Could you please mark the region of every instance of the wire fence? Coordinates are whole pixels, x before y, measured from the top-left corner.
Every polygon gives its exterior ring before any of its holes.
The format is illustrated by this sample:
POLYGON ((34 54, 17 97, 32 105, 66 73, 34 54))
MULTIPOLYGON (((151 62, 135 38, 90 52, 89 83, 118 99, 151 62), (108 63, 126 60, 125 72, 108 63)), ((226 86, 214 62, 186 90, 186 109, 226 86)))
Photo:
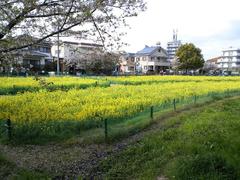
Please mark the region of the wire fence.
MULTIPOLYGON (((76 126, 76 123, 72 124, 64 124, 58 127, 57 128, 56 133, 63 131, 63 129, 69 132, 74 131, 76 132, 71 135, 75 135, 74 134, 83 139, 83 141, 90 142, 108 142, 118 140, 119 138, 128 136, 137 132, 147 127, 157 120, 161 119, 161 117, 164 113, 177 111, 187 106, 191 106, 225 98, 227 97, 240 96, 240 90, 227 90, 223 92, 209 92, 208 94, 200 95, 194 95, 190 97, 182 98, 174 98, 174 99, 162 102, 157 105, 147 107, 143 109, 139 112, 129 117, 117 119, 103 119, 97 123, 85 122, 85 124, 80 124, 86 128, 79 128, 75 131, 72 126, 76 126)), ((0 135, 2 139, 9 141, 13 140, 18 141, 21 135, 18 133, 19 129, 18 125, 13 122, 9 119, 4 121, 0 121, 0 135)), ((34 138, 29 132, 31 128, 26 127, 20 132, 25 134, 27 138, 34 138), (29 136, 26 135, 29 134, 29 136)), ((39 136, 48 137, 43 135, 45 133, 38 133, 36 137, 39 136)))
POLYGON ((158 105, 152 106, 148 108, 144 111, 138 114, 134 117, 123 121, 118 124, 108 124, 108 130, 107 137, 105 137, 105 140, 109 140, 110 141, 116 139, 118 139, 118 135, 120 137, 129 135, 129 134, 137 132, 145 128, 150 125, 156 121, 160 120, 164 113, 168 112, 172 112, 180 110, 185 107, 190 106, 190 108, 195 105, 204 104, 204 103, 222 99, 227 97, 240 96, 240 91, 238 90, 227 90, 227 91, 219 93, 220 92, 210 92, 207 94, 199 96, 195 95, 191 97, 185 98, 175 98, 171 100, 163 102, 158 105), (134 124, 135 126, 130 127, 132 126, 130 125, 134 124), (135 123, 132 123, 132 121, 135 121, 135 123))

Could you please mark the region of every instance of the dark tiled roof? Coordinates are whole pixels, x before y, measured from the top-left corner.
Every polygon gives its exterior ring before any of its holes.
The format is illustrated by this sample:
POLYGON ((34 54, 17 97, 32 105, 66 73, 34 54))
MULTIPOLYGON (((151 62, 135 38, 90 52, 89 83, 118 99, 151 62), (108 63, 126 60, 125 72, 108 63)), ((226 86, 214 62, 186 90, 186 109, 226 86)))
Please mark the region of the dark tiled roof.
POLYGON ((145 48, 141 50, 136 53, 138 55, 142 55, 142 54, 146 55, 150 54, 155 50, 160 47, 153 47, 145 46, 145 48))
POLYGON ((208 63, 212 62, 216 63, 220 58, 223 58, 220 56, 218 57, 212 58, 207 60, 206 62, 210 62, 208 63))
POLYGON ((68 44, 78 45, 87 46, 98 47, 102 47, 104 46, 100 44, 90 43, 78 42, 64 41, 63 42, 63 43, 68 44))
POLYGON ((31 56, 45 57, 49 57, 49 55, 48 55, 45 53, 44 53, 37 51, 30 51, 32 50, 28 51, 27 50, 23 51, 24 53, 24 55, 31 56))
POLYGON ((130 57, 134 57, 135 55, 135 53, 127 53, 127 56, 130 57))

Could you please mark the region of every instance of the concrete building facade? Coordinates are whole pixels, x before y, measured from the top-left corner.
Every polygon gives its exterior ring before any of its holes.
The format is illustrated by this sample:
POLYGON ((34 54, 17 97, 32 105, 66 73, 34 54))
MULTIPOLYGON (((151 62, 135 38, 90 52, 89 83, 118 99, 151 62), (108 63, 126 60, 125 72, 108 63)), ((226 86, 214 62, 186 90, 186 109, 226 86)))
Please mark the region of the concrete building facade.
POLYGON ((218 66, 218 70, 219 68, 222 72, 226 71, 231 72, 235 72, 235 71, 239 72, 240 70, 240 49, 229 47, 231 48, 226 49, 222 51, 222 55, 220 59, 219 58, 217 62, 218 66))
POLYGON ((167 49, 168 61, 170 61, 172 63, 174 61, 176 54, 176 53, 178 49, 182 44, 183 43, 179 40, 178 39, 177 31, 174 31, 173 34, 173 40, 167 43, 167 49))

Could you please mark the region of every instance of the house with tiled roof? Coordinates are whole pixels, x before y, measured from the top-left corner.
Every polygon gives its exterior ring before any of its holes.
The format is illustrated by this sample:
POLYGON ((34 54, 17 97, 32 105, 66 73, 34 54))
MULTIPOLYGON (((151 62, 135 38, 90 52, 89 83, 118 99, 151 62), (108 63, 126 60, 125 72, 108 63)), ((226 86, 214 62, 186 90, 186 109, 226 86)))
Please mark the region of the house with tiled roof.
MULTIPOLYGON (((45 66, 52 63, 53 62, 53 58, 51 52, 51 47, 52 43, 49 41, 43 41, 39 43, 22 49, 17 51, 15 54, 17 60, 19 65, 24 68, 33 71, 37 72, 43 70, 44 70, 45 66)), ((36 39, 38 38, 31 37, 29 38, 36 39)))
POLYGON ((157 45, 158 46, 146 46, 141 50, 136 53, 135 57, 136 71, 145 74, 149 72, 157 73, 164 72, 165 70, 170 68, 170 62, 166 59, 168 58, 167 53, 167 51, 163 48, 161 46, 157 45))
POLYGON ((204 65, 204 69, 208 71, 211 70, 217 70, 218 68, 218 60, 219 60, 223 57, 219 56, 217 57, 216 57, 206 60, 204 65))
POLYGON ((135 64, 135 53, 131 53, 123 52, 125 53, 121 53, 120 60, 120 73, 123 74, 134 74, 135 72, 136 67, 135 64))

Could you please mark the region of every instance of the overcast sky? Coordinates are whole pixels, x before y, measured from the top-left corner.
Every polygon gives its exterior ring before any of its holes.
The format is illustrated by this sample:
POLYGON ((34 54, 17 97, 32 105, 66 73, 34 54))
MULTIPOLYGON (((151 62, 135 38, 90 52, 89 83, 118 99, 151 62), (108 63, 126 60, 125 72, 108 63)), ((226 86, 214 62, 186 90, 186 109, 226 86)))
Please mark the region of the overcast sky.
POLYGON ((123 40, 131 45, 123 49, 129 52, 135 52, 142 49, 146 45, 155 45, 157 41, 161 42, 162 47, 166 48, 166 45, 168 41, 172 40, 173 29, 178 29, 178 39, 182 40, 183 43, 192 42, 201 49, 205 59, 221 55, 221 50, 231 46, 240 48, 240 0, 165 0, 146 0, 148 9, 137 17, 128 20, 129 24, 131 28, 123 40))

